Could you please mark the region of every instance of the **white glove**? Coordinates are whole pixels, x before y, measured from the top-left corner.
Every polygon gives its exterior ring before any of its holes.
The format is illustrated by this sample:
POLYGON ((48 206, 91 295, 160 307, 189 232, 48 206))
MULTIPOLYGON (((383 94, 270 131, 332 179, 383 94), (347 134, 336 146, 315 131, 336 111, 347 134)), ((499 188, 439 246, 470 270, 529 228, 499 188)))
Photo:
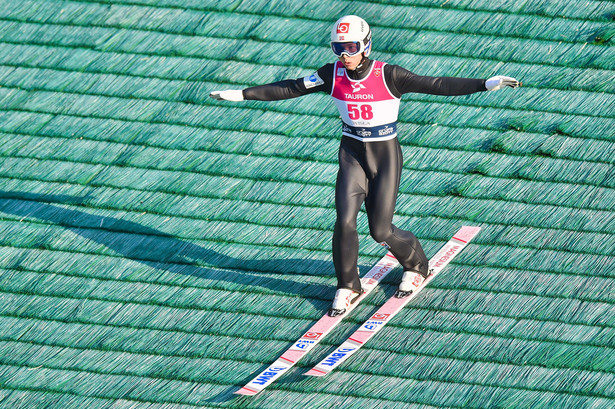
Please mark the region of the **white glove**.
POLYGON ((235 102, 244 101, 243 92, 242 90, 228 90, 224 91, 214 91, 210 93, 210 97, 219 100, 233 101, 235 102))
POLYGON ((514 78, 505 76, 495 76, 488 79, 485 84, 488 91, 493 91, 501 89, 503 87, 508 87, 515 88, 520 86, 520 82, 514 78))

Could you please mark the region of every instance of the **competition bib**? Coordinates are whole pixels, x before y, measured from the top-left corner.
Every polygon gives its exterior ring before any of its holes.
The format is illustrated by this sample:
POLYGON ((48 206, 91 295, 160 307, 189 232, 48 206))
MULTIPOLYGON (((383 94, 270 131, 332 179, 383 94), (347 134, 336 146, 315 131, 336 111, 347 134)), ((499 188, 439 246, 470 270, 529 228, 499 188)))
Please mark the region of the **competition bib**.
POLYGON ((341 62, 337 61, 334 68, 333 88, 331 94, 338 109, 342 120, 342 134, 363 141, 379 141, 392 139, 397 136, 397 122, 400 100, 391 94, 384 80, 383 69, 385 63, 378 61, 373 62, 371 71, 364 79, 359 81, 351 80, 341 62))

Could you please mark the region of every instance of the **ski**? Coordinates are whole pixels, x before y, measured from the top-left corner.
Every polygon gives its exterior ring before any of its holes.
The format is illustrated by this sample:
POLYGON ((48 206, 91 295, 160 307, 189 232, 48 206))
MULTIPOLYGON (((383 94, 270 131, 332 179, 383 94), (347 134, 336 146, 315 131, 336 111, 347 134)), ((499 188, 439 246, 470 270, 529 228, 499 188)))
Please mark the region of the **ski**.
POLYGON ((387 253, 361 280, 364 292, 349 308, 344 314, 334 317, 330 317, 327 313, 318 321, 271 365, 243 387, 234 393, 241 395, 256 395, 272 383, 287 371, 312 349, 356 307, 364 298, 368 296, 377 285, 399 264, 397 260, 391 253, 387 253))
POLYGON ((463 226, 441 249, 429 262, 431 273, 417 290, 404 298, 398 298, 394 295, 341 345, 304 375, 321 377, 327 375, 356 352, 371 338, 379 331, 413 298, 478 234, 481 227, 463 226))

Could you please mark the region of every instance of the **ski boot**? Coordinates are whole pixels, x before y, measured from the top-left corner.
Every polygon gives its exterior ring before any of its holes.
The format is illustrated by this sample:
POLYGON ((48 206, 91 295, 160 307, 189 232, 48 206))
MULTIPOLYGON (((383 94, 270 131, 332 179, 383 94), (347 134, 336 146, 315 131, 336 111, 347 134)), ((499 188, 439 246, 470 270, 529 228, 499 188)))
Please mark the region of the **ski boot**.
POLYGON ((404 298, 410 295, 422 285, 426 278, 426 277, 419 273, 414 271, 405 271, 401 282, 398 289, 395 294, 395 298, 404 298))
POLYGON ((357 292, 350 289, 338 289, 337 291, 331 307, 328 313, 329 317, 335 317, 344 314, 349 309, 350 305, 357 301, 359 297, 363 294, 363 291, 357 292))

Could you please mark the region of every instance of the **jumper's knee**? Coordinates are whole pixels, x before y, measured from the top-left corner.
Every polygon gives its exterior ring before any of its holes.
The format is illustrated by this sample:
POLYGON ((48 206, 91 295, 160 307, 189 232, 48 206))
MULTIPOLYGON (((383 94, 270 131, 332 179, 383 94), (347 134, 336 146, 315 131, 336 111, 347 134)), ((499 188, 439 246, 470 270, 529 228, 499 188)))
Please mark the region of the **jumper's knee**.
POLYGON ((383 246, 388 247, 387 239, 388 240, 389 240, 392 233, 392 231, 391 227, 370 227, 370 234, 373 239, 377 242, 383 245, 383 246))
POLYGON ((340 232, 356 232, 357 228, 357 224, 355 219, 351 218, 339 217, 336 219, 335 228, 340 232))

